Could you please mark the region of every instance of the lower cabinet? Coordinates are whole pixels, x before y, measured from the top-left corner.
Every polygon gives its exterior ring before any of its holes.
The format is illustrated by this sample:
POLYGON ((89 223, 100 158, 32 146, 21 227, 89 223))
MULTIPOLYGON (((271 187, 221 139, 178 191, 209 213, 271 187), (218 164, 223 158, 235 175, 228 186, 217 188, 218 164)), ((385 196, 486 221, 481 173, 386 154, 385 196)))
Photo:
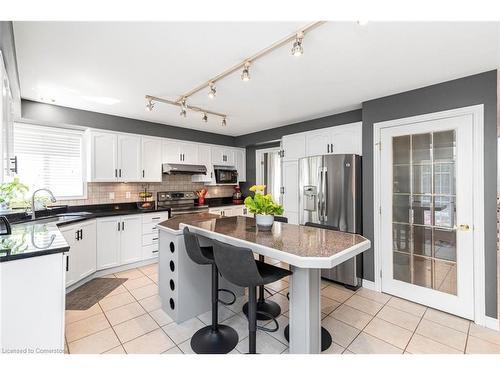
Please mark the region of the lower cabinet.
MULTIPOLYGON (((209 213, 219 215, 224 217, 239 216, 249 216, 248 211, 244 205, 237 205, 235 206, 229 206, 217 207, 209 208, 209 213)), ((254 215, 249 215, 252 216, 254 215)))
POLYGON ((61 228, 61 232, 68 243, 70 247, 70 251, 66 255, 66 287, 88 276, 96 271, 97 262, 96 257, 96 220, 89 221, 61 228))
POLYGON ((142 259, 142 220, 141 215, 129 215, 125 216, 120 216, 98 219, 97 224, 97 269, 103 269, 137 261, 142 259))

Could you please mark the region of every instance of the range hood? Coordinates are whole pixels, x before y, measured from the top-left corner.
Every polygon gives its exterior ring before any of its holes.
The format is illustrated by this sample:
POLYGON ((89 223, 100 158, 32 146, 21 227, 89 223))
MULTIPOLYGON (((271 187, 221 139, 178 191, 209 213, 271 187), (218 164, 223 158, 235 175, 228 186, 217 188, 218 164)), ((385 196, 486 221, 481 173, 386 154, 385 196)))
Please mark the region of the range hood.
POLYGON ((207 174, 207 169, 205 165, 195 165, 183 164, 163 163, 162 166, 162 171, 163 173, 172 175, 177 174, 184 174, 188 175, 201 174, 207 174))

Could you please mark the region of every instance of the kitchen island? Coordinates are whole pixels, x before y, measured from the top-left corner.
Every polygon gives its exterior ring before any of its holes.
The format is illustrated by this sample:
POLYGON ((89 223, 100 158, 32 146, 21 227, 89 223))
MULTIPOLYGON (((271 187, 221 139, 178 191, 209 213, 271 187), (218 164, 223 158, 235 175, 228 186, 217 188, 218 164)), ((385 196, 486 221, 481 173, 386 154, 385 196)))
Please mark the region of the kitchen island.
MULTIPOLYGON (((175 309, 175 301, 171 298, 169 307, 161 293, 168 286, 162 287, 163 281, 175 274, 175 269, 169 273, 167 266, 162 267, 162 257, 166 261, 169 255, 185 249, 176 249, 175 244, 179 246, 182 242, 182 230, 186 225, 193 232, 198 233, 206 237, 237 246, 246 247, 257 253, 289 264, 293 273, 290 277, 290 353, 320 353, 321 327, 320 271, 324 268, 331 268, 357 255, 370 248, 370 241, 360 235, 283 223, 275 222, 271 232, 258 231, 254 219, 242 216, 234 217, 222 217, 206 214, 180 216, 160 224, 160 292, 165 311, 175 309), (171 239, 175 236, 175 242, 171 239)), ((194 292, 201 285, 193 284, 187 287, 194 292)), ((182 275, 182 280, 191 280, 190 275, 182 275)), ((189 311, 184 311, 185 316, 190 316, 189 311)), ((190 293, 184 293, 186 299, 190 293)))

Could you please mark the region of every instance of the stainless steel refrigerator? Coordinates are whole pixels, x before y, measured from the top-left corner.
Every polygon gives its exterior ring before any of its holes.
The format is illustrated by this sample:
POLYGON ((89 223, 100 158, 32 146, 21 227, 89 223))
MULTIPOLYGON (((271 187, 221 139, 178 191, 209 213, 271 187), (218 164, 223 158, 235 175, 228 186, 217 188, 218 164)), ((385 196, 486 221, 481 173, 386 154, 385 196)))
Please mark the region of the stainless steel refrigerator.
MULTIPOLYGON (((299 223, 303 225, 309 225, 347 232, 361 234, 362 229, 361 206, 362 199, 361 192, 361 156, 352 154, 343 154, 341 155, 327 155, 303 158, 299 160, 299 223)), ((341 283, 348 287, 355 289, 361 285, 362 258, 358 256, 329 270, 322 270, 322 277, 341 283)))

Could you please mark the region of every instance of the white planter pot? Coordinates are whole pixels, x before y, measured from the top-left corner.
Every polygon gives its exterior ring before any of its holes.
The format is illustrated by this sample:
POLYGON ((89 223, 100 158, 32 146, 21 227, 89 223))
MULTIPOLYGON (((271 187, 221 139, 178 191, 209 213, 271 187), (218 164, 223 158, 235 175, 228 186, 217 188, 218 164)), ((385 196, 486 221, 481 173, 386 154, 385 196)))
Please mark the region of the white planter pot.
POLYGON ((256 223, 258 228, 262 230, 271 230, 274 220, 274 216, 272 215, 268 215, 256 214, 256 223))

